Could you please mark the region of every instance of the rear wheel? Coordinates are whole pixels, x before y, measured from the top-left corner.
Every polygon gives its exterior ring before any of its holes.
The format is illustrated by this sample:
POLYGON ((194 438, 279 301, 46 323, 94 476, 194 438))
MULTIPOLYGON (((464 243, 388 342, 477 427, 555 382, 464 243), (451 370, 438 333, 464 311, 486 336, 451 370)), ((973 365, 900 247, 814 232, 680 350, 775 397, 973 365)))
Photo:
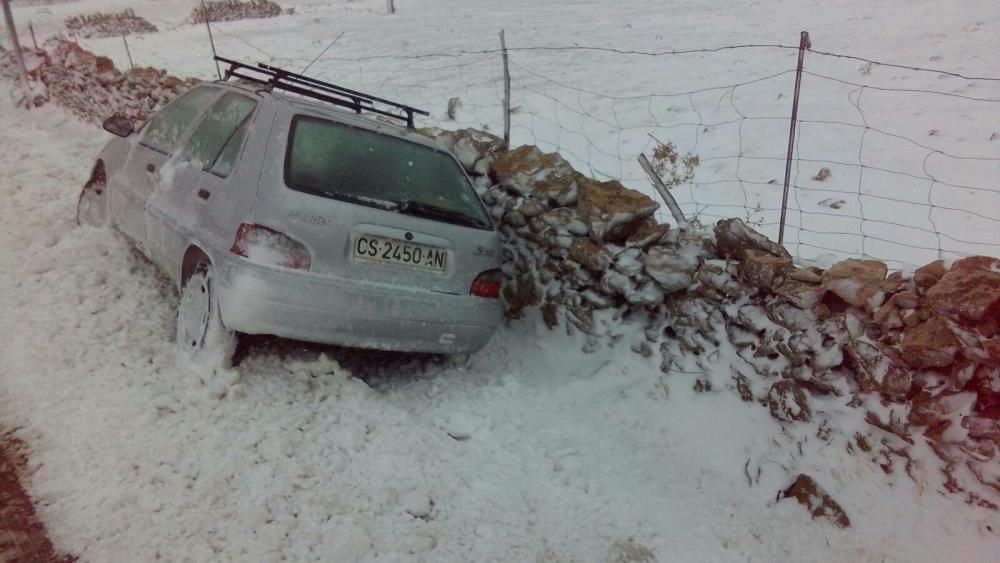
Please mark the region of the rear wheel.
POLYGON ((229 330, 223 325, 219 308, 218 294, 215 288, 214 270, 210 264, 201 263, 185 282, 181 294, 177 323, 177 343, 180 359, 195 366, 209 369, 217 367, 230 367, 236 344, 235 332, 229 330))

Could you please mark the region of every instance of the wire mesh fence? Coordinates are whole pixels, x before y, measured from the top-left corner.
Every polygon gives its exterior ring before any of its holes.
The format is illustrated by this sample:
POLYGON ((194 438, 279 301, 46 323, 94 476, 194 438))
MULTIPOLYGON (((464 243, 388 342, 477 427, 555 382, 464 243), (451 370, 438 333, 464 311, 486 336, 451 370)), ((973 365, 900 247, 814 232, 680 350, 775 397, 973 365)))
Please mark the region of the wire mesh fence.
MULTIPOLYGON (((658 198, 636 158, 669 140, 679 152, 697 154, 700 163, 691 179, 671 190, 686 215, 706 224, 736 216, 776 239, 782 213, 782 194, 798 46, 779 43, 731 45, 699 49, 650 51, 581 46, 508 46, 511 86, 510 114, 505 116, 501 48, 345 56, 336 41, 312 42, 310 56, 286 56, 280 46, 226 24, 211 23, 219 51, 234 59, 258 60, 297 71, 308 67, 310 75, 430 110, 426 124, 450 129, 470 127, 501 135, 506 117, 510 120, 512 145, 529 144, 560 154, 582 172, 598 179, 613 179, 658 198)), ((1000 255, 1000 78, 879 61, 857 56, 810 49, 805 56, 785 229, 785 246, 802 261, 859 256, 878 258, 898 268, 969 254, 1000 255)), ((203 78, 215 77, 206 52, 162 53, 151 37, 136 36, 129 42, 136 66, 162 66, 180 75, 193 68, 203 78)), ((103 39, 80 43, 113 58, 121 67, 126 61, 123 40, 103 39)), ((187 26, 189 35, 205 34, 204 27, 187 26)))
MULTIPOLYGON (((1000 254, 1000 146, 996 128, 1000 99, 997 79, 894 64, 824 52, 808 52, 795 138, 785 244, 799 259, 827 261, 823 255, 874 257, 900 268, 933 260, 977 253, 1000 254), (878 72, 881 65, 892 72, 878 72)), ((556 150, 597 177, 617 178, 634 187, 647 181, 634 160, 639 153, 649 154, 659 138, 672 140, 681 150, 699 154, 701 164, 691 181, 672 190, 685 212, 706 222, 737 215, 775 238, 781 212, 781 176, 785 165, 794 68, 785 45, 755 45, 665 53, 608 52, 620 56, 664 57, 761 49, 772 50, 775 70, 737 82, 660 94, 631 94, 627 89, 599 92, 545 76, 518 62, 519 54, 512 53, 517 114, 511 119, 533 143, 556 150)))
MULTIPOLYGON (((801 120, 793 163, 796 174, 792 184, 796 214, 790 220, 793 237, 786 242, 800 255, 821 252, 873 256, 899 266, 970 254, 1000 255, 1000 147, 995 129, 1000 112, 1000 83, 989 77, 970 78, 955 73, 887 64, 893 71, 893 80, 873 80, 878 63, 865 62, 854 79, 806 69, 805 98, 810 107, 801 120), (917 81, 926 76, 946 88, 904 87, 886 84, 917 81), (832 171, 827 181, 818 181, 808 173, 820 165, 832 171)), ((813 66, 820 67, 830 58, 844 59, 842 55, 822 53, 813 66)))

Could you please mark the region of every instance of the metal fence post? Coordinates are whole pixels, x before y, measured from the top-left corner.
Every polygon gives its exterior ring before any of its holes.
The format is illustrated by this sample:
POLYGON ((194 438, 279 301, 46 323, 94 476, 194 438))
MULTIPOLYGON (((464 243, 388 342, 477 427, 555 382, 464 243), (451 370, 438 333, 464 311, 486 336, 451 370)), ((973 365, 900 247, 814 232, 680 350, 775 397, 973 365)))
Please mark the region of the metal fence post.
POLYGON ((779 228, 778 243, 783 245, 789 191, 791 171, 796 130, 799 101, 805 51, 812 47, 808 31, 801 31, 800 36, 793 102, 790 125, 783 194, 779 228))
POLYGON ((126 52, 130 66, 130 70, 135 68, 126 37, 126 34, 123 28, 122 33, 122 37, 126 52))
POLYGON ((504 98, 503 102, 504 122, 504 135, 503 137, 505 146, 509 148, 510 144, 511 113, 510 106, 510 90, 511 92, 508 54, 505 41, 505 34, 503 29, 499 33, 501 46, 504 75, 504 98))
POLYGON ((28 100, 30 106, 31 94, 29 84, 29 76, 25 64, 14 23, 9 0, 2 0, 4 15, 16 61, 22 78, 22 86, 24 90, 25 99, 28 100))
POLYGON ((213 56, 213 60, 215 64, 219 80, 222 80, 222 74, 218 62, 215 58, 217 55, 211 28, 210 24, 209 11, 207 6, 205 0, 201 0, 204 17, 212 51, 213 56))
POLYGON ((37 41, 33 27, 32 23, 30 21, 28 25, 29 30, 32 40, 33 46, 35 50, 38 50, 38 46, 37 41))

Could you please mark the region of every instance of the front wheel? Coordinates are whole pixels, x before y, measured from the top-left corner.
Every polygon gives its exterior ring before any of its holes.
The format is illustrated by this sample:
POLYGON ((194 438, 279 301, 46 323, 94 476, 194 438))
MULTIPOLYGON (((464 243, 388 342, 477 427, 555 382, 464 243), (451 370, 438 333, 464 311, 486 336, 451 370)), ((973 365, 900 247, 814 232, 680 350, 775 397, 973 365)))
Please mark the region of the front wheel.
POLYGON ((99 227, 107 225, 110 215, 106 180, 102 178, 92 178, 81 191, 78 201, 76 218, 78 225, 99 227))
POLYGON ((236 334, 224 326, 221 318, 218 295, 215 287, 214 270, 210 264, 201 264, 185 282, 182 290, 177 319, 177 346, 181 360, 192 365, 209 369, 217 367, 230 368, 236 345, 236 334))

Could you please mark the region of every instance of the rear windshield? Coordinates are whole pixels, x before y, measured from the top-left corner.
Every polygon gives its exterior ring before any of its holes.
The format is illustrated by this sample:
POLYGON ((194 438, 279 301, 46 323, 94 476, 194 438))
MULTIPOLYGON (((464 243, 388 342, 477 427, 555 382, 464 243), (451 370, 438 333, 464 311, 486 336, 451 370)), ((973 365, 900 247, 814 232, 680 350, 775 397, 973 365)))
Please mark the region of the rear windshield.
POLYGON ((446 221, 451 217, 464 220, 457 222, 482 228, 492 228, 488 215, 458 163, 448 154, 422 145, 355 127, 322 119, 300 115, 293 118, 285 166, 285 183, 292 189, 315 195, 404 212, 432 208, 435 217, 446 221))

